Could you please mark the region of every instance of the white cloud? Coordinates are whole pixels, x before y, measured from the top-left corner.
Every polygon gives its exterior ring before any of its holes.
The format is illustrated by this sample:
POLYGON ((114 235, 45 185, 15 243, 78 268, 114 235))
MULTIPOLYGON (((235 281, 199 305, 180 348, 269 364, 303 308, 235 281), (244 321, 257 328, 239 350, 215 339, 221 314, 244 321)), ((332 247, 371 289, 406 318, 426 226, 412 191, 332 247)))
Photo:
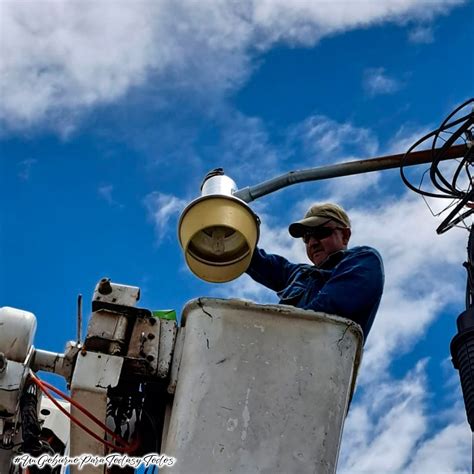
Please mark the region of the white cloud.
POLYGON ((372 389, 359 404, 351 408, 345 424, 342 452, 341 467, 341 472, 390 472, 400 470, 409 457, 410 452, 426 430, 426 420, 423 412, 424 392, 423 368, 424 364, 420 363, 413 372, 408 374, 403 380, 399 381, 392 380, 380 383, 371 387, 372 389))
MULTIPOLYGON (((338 122, 322 115, 313 115, 288 130, 290 148, 300 150, 300 155, 293 156, 293 160, 296 160, 295 168, 310 168, 322 165, 328 165, 368 158, 377 154, 379 150, 379 143, 377 137, 371 129, 360 127, 348 121, 344 122, 338 122)), ((374 171, 373 173, 349 176, 321 182, 327 192, 336 197, 336 201, 349 197, 353 199, 376 188, 380 180, 380 173, 374 171)))
MULTIPOLYGON (((237 181, 238 187, 252 185, 290 171, 290 157, 291 159, 291 169, 311 168, 322 164, 333 164, 373 156, 379 149, 378 140, 372 130, 358 126, 350 122, 338 122, 322 115, 314 115, 295 125, 289 126, 280 136, 280 142, 271 141, 268 129, 259 117, 247 117, 235 111, 229 111, 222 123, 223 129, 220 141, 216 149, 216 161, 222 164, 227 174, 237 181)), ((379 173, 371 173, 367 175, 352 176, 343 178, 344 184, 340 186, 342 180, 328 181, 323 184, 331 189, 338 189, 340 194, 346 196, 358 194, 373 188, 378 184, 380 177, 379 173)))
MULTIPOLYGON (((425 127, 403 124, 396 132, 391 139, 388 145, 388 149, 387 153, 396 154, 404 153, 416 142, 422 137, 435 128, 435 126, 431 127, 423 126, 425 127)), ((431 146, 428 140, 421 148, 417 147, 415 151, 431 146)))
POLYGON ((370 0, 338 2, 308 1, 288 2, 284 0, 262 0, 255 2, 254 17, 255 23, 263 30, 266 41, 287 41, 308 44, 312 44, 318 39, 326 35, 359 27, 366 27, 386 21, 404 22, 415 19, 429 19, 439 14, 444 13, 454 6, 460 4, 457 0, 444 2, 410 1, 388 0, 376 2, 370 0))
POLYGON ((110 184, 106 184, 108 185, 103 185, 99 186, 98 190, 98 194, 109 204, 111 205, 116 204, 115 200, 113 199, 112 195, 114 188, 114 186, 110 184))
POLYGON ((0 72, 3 99, 0 117, 7 121, 13 121, 20 125, 27 125, 61 109, 73 109, 79 106, 88 106, 115 99, 130 87, 143 81, 146 70, 152 65, 153 57, 148 54, 153 42, 152 28, 147 22, 148 10, 145 3, 140 9, 135 5, 123 3, 117 8, 112 2, 100 2, 92 3, 53 1, 46 5, 42 2, 20 2, 8 1, 1 4, 2 18, 2 31, 1 48, 2 60, 0 72))
POLYGON ((392 94, 398 91, 403 85, 396 79, 387 75, 385 70, 382 66, 377 68, 369 68, 364 71, 363 82, 363 86, 366 92, 372 97, 377 95, 392 94))
POLYGON ((315 163, 323 161, 327 163, 328 161, 347 161, 352 158, 357 157, 369 157, 376 153, 378 146, 378 139, 370 129, 359 127, 349 122, 339 123, 325 116, 319 115, 315 115, 309 117, 299 124, 294 127, 291 131, 291 135, 294 141, 301 141, 305 155, 306 161, 315 163))
POLYGON ((411 461, 407 466, 405 470, 406 474, 415 473, 430 473, 434 474, 455 473, 465 473, 469 467, 471 454, 471 434, 467 424, 464 420, 463 422, 457 423, 452 423, 445 427, 434 436, 419 446, 411 461))
POLYGON ((433 27, 430 25, 420 25, 408 31, 408 38, 411 43, 420 44, 429 44, 434 42, 434 36, 433 27))
POLYGON ((292 2, 277 0, 230 2, 223 0, 210 0, 174 2, 169 0, 122 2, 99 1, 86 3, 74 0, 60 0, 45 2, 20 2, 11 0, 0 3, 2 22, 0 44, 2 60, 0 67, 0 85, 3 100, 0 106, 0 119, 9 126, 23 128, 47 119, 69 130, 77 113, 86 108, 115 101, 134 88, 152 79, 156 101, 170 89, 190 89, 202 98, 237 88, 252 73, 253 59, 258 52, 271 47, 276 42, 307 45, 313 45, 323 36, 391 21, 425 20, 447 12, 463 0, 444 0, 426 3, 415 0, 355 1, 325 3, 308 1, 292 2))
POLYGON ((155 228, 156 241, 158 245, 161 244, 166 237, 176 232, 177 221, 181 212, 186 205, 186 201, 175 196, 158 192, 152 192, 146 196, 144 203, 147 209, 149 218, 152 222, 155 228))
POLYGON ((349 176, 331 180, 327 185, 327 189, 333 197, 333 200, 339 202, 350 200, 354 202, 355 200, 367 198, 368 193, 372 195, 379 187, 381 180, 381 176, 380 172, 371 172, 371 173, 349 176))
POLYGON ((31 177, 33 167, 38 161, 39 160, 33 158, 30 158, 23 160, 18 163, 18 166, 20 169, 18 173, 19 178, 24 181, 29 181, 31 177))
POLYGON ((381 472, 393 472, 411 474, 466 472, 470 459, 470 437, 468 424, 459 416, 459 407, 456 413, 450 412, 447 418, 445 412, 429 413, 425 368, 427 360, 420 362, 400 380, 391 379, 374 381, 364 388, 364 393, 358 402, 351 407, 345 425, 338 472, 373 474, 381 472), (431 427, 434 416, 438 423, 441 418, 446 420, 439 430, 432 432, 431 427))
POLYGON ((250 177, 253 184, 268 177, 268 173, 276 174, 282 171, 282 167, 284 163, 286 154, 283 147, 275 147, 271 142, 268 132, 261 118, 245 116, 236 111, 228 111, 223 122, 222 137, 218 147, 218 152, 224 151, 217 158, 224 166, 229 175, 247 185, 250 177))

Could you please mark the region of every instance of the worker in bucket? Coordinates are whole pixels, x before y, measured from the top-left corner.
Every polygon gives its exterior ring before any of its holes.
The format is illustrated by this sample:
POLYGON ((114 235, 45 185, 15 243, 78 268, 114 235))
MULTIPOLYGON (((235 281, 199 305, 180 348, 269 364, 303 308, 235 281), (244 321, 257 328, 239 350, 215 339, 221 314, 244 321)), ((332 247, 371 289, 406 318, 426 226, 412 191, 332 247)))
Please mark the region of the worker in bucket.
POLYGON ((289 225, 289 234, 295 238, 302 238, 306 248, 307 255, 313 265, 292 263, 281 256, 268 254, 264 250, 256 248, 247 272, 254 280, 275 291, 280 299, 279 303, 340 316, 353 320, 361 326, 366 340, 374 320, 382 295, 384 280, 383 264, 379 253, 373 248, 366 246, 347 248, 351 235, 351 224, 348 216, 342 207, 331 203, 313 204, 306 213, 303 219, 289 225))

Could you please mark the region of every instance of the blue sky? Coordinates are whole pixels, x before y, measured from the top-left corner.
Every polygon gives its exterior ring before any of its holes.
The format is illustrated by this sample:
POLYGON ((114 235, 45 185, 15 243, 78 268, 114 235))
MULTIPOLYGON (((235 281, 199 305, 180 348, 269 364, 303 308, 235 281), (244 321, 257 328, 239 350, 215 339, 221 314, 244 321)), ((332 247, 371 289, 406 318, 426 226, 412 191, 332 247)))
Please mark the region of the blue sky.
MULTIPOLYGON (((75 338, 75 306, 78 292, 84 295, 86 315, 95 283, 103 276, 142 288, 142 307, 181 309, 186 301, 198 296, 240 297, 274 303, 276 297, 244 276, 229 284, 213 285, 199 281, 186 269, 176 236, 177 217, 185 204, 198 195, 200 182, 208 170, 221 165, 241 188, 290 170, 404 151, 415 140, 438 125, 454 107, 473 95, 473 3, 460 0, 299 2, 272 0, 228 2, 218 0, 134 2, 1 2, 0 7, 0 156, 0 304, 33 311, 39 319, 35 347, 62 352, 66 341, 75 338)), ((368 342, 356 395, 347 421, 340 461, 340 472, 469 472, 471 440, 456 374, 449 361, 449 343, 455 330, 455 318, 463 310, 465 231, 454 229, 440 237, 434 232, 440 221, 432 217, 422 200, 405 189, 396 170, 302 185, 267 196, 251 205, 262 219, 261 246, 297 261, 305 261, 303 245, 287 236, 287 225, 314 201, 333 200, 345 206, 354 222, 353 243, 378 247, 386 263, 387 283, 384 299, 368 342)))

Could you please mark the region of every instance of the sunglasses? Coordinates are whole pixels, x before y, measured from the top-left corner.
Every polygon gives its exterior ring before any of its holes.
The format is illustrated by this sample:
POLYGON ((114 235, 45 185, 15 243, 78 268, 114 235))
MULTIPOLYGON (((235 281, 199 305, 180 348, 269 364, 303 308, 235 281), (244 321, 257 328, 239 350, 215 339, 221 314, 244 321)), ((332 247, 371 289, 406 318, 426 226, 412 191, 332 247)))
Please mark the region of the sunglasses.
POLYGON ((343 229, 340 227, 324 227, 316 227, 310 230, 305 231, 302 236, 304 243, 308 244, 312 236, 315 240, 321 240, 328 237, 332 235, 336 229, 343 229))

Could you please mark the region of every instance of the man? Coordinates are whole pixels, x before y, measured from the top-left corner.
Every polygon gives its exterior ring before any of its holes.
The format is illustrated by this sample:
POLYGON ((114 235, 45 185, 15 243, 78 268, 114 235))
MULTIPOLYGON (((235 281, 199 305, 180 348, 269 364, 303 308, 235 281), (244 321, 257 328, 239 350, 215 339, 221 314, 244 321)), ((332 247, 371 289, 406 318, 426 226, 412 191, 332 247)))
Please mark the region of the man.
POLYGON ((379 253, 371 247, 363 246, 347 249, 351 233, 351 224, 346 212, 338 205, 330 203, 312 205, 302 220, 292 223, 289 227, 289 233, 295 238, 302 238, 306 246, 306 252, 309 259, 314 265, 292 263, 280 256, 267 254, 264 250, 256 248, 247 273, 256 281, 275 291, 280 298, 280 304, 287 304, 300 308, 333 314, 353 320, 361 326, 366 340, 378 309, 383 289, 384 279, 383 265, 379 253))

